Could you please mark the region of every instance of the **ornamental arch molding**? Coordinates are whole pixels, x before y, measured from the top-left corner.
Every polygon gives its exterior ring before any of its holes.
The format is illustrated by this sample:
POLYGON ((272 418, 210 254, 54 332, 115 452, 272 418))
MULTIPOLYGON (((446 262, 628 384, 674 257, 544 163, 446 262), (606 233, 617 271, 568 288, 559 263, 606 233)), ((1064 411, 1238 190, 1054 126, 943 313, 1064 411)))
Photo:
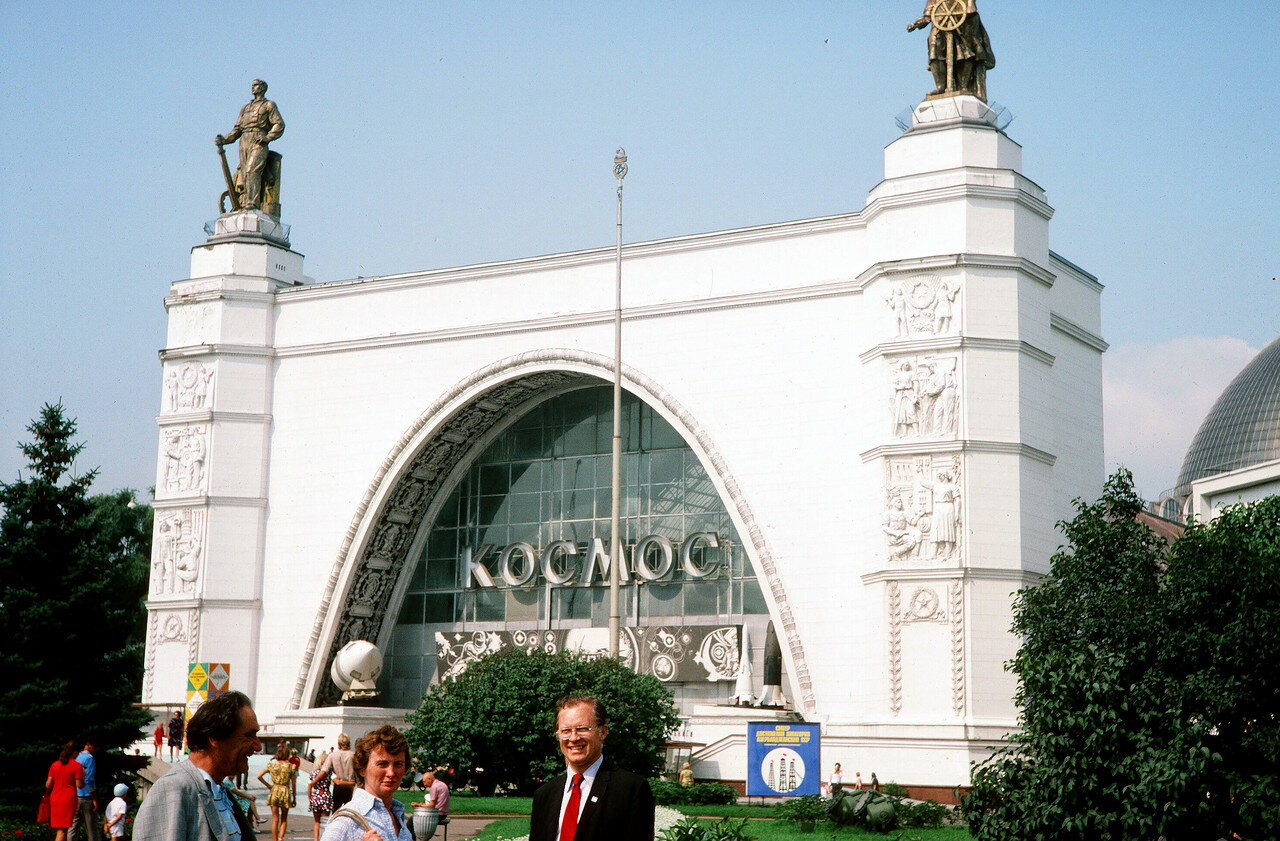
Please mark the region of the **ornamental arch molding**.
MULTIPOLYGON (((336 704, 339 692, 327 678, 336 651, 353 639, 372 639, 385 646, 390 629, 388 618, 403 590, 406 567, 428 532, 435 513, 465 470, 489 442, 536 403, 572 389, 611 382, 613 374, 611 357, 566 348, 519 354, 494 363, 471 374, 434 402, 395 442, 365 490, 328 575, 288 709, 336 704)), ((671 394, 645 375, 624 365, 623 387, 653 407, 678 431, 706 468, 743 540, 781 637, 788 641, 784 654, 803 713, 812 714, 816 706, 809 671, 792 610, 771 551, 744 496, 711 437, 671 394)))

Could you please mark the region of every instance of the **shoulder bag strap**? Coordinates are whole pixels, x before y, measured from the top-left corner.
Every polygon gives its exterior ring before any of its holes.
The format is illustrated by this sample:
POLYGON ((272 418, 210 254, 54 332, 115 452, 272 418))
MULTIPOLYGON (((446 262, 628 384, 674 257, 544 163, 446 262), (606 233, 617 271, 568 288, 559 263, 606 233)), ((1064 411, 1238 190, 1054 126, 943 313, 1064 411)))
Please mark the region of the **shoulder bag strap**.
POLYGON ((373 829, 371 825, 363 815, 351 809, 344 807, 334 812, 331 817, 331 820, 341 817, 346 817, 351 819, 357 823, 366 831, 373 829))

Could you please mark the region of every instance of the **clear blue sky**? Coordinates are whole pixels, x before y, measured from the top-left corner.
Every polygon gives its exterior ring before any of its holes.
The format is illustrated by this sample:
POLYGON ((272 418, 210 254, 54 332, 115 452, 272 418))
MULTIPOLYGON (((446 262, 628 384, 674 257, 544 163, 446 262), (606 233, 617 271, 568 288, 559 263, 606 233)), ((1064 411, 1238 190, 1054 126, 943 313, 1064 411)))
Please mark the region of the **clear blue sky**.
MULTIPOLYGON (((223 187, 212 138, 230 129, 255 77, 265 78, 289 128, 274 147, 284 155, 283 214, 311 277, 326 281, 609 245, 614 235, 612 157, 618 144, 629 151, 626 238, 631 241, 858 210, 881 175, 883 147, 899 133, 892 119, 929 90, 924 32, 906 33, 923 0, 844 0, 840 2, 487 2, 206 4, 6 2, 0 8, 6 68, 0 79, 0 480, 14 480, 23 462, 15 445, 43 402, 62 399, 88 445, 80 467, 102 466, 97 490, 153 484, 167 286, 183 276, 223 187)), ((1108 463, 1130 463, 1147 495, 1173 483, 1183 450, 1211 400, 1250 355, 1280 334, 1277 239, 1280 229, 1276 37, 1263 4, 1238 2, 1040 2, 980 0, 999 64, 989 75, 989 94, 1017 115, 1007 132, 1024 146, 1024 169, 1056 207, 1050 245, 1104 281, 1104 332, 1108 342, 1108 463)))

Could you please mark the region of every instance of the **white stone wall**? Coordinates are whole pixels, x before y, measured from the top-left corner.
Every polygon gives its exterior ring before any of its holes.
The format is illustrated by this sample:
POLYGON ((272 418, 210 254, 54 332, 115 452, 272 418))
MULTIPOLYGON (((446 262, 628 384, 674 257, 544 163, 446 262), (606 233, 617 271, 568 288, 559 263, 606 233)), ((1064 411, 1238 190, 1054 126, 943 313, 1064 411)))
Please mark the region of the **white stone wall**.
MULTIPOLYGON (((1071 496, 1095 493, 1103 477, 1098 282, 1050 252, 1044 191, 1019 173, 1021 148, 991 127, 971 121, 922 125, 887 147, 886 176, 859 213, 627 246, 624 267, 624 357, 628 387, 663 412, 702 457, 747 547, 782 637, 788 695, 804 715, 825 724, 828 750, 848 757, 846 767, 911 784, 965 783, 969 761, 1014 724, 1013 680, 1002 668, 1017 646, 1009 631, 1011 594, 1043 572, 1071 496), (916 536, 894 546, 886 534, 886 516, 895 499, 909 500, 916 536), (914 427, 895 423, 894 400, 909 392, 922 402, 914 427), (919 533, 946 520, 953 501, 955 536, 940 544, 919 533)), ((337 283, 303 283, 301 256, 275 243, 239 238, 194 248, 192 279, 174 284, 164 376, 196 364, 213 373, 205 407, 178 387, 160 417, 162 433, 207 436, 160 458, 156 513, 189 512, 172 533, 203 527, 198 584, 152 595, 145 700, 176 700, 188 659, 231 662, 233 684, 253 693, 260 719, 298 721, 324 674, 338 619, 375 516, 402 466, 451 412, 512 370, 556 370, 553 358, 573 359, 574 369, 607 378, 612 349, 613 249, 337 283), (201 475, 192 475, 190 453, 205 446, 201 475)), ((741 779, 746 752, 719 717, 704 717, 708 769, 741 779)))

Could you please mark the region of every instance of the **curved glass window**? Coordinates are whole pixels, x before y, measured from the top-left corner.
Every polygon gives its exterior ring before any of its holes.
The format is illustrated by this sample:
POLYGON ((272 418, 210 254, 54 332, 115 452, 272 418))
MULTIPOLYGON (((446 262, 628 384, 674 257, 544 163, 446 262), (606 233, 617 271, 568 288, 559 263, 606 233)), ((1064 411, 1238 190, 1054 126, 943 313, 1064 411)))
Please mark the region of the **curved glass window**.
MULTIPOLYGON (((417 707, 422 693, 462 652, 513 644, 591 648, 609 619, 608 553, 611 497, 612 389, 607 386, 574 390, 540 403, 503 432, 470 467, 436 518, 411 577, 386 658, 388 700, 393 706, 417 707)), ((755 649, 761 649, 768 617, 765 601, 732 523, 707 473, 677 432, 648 405, 624 393, 622 427, 622 535, 628 559, 620 600, 621 623, 630 637, 622 644, 637 649, 633 665, 650 671, 669 683, 682 705, 728 699, 734 682, 722 673, 737 664, 729 630, 743 625, 755 649)))

